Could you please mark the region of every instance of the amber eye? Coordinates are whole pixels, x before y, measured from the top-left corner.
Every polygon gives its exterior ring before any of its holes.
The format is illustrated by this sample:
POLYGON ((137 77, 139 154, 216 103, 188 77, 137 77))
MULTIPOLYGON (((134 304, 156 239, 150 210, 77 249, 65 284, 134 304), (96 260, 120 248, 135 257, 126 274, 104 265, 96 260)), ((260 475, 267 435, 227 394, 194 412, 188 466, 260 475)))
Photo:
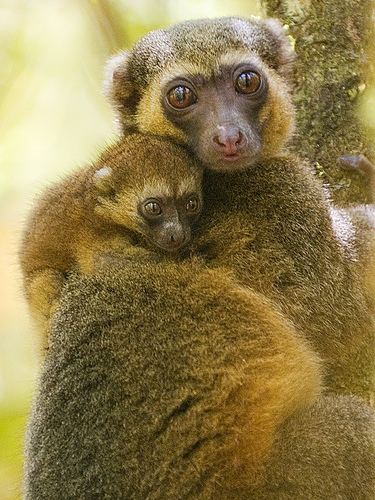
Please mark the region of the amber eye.
POLYGON ((148 216, 157 216, 161 215, 162 211, 162 209, 159 203, 155 201, 148 201, 143 205, 143 209, 144 213, 148 216))
POLYGON ((197 98, 194 92, 188 87, 181 85, 175 87, 168 92, 167 97, 169 103, 173 108, 180 109, 184 109, 190 106, 196 102, 197 98))
POLYGON ((240 74, 237 78, 235 83, 235 87, 238 92, 245 94, 252 94, 256 93, 259 89, 261 84, 261 78, 259 74, 255 72, 251 71, 247 71, 240 74))
POLYGON ((199 200, 195 197, 191 197, 187 202, 186 206, 186 210, 187 212, 192 214, 197 212, 199 208, 199 200))

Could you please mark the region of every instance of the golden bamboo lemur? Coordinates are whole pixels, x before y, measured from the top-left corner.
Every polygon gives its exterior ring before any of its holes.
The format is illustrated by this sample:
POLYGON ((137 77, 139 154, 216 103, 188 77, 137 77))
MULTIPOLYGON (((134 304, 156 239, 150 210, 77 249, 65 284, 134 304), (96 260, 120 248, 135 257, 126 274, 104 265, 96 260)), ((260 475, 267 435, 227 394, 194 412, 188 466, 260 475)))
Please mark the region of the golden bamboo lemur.
MULTIPOLYGON (((282 119, 293 120, 283 76, 290 51, 276 23, 236 19, 189 22, 155 33, 141 42, 129 56, 120 56, 112 80, 113 97, 122 115, 123 126, 167 134, 186 143, 204 159, 226 172, 208 172, 205 181, 207 210, 199 230, 214 269, 208 270, 199 258, 180 262, 133 259, 130 266, 118 253, 113 259, 97 254, 98 269, 93 276, 69 275, 51 329, 51 345, 45 363, 29 429, 26 466, 26 499, 52 498, 203 498, 265 499, 344 498, 356 495, 367 500, 372 498, 374 483, 373 412, 360 401, 345 396, 319 397, 319 368, 310 346, 272 302, 258 291, 241 287, 226 268, 231 267, 240 278, 273 296, 299 326, 304 326, 310 298, 320 323, 310 313, 314 344, 334 363, 331 374, 337 369, 341 340, 347 340, 349 327, 355 325, 344 305, 358 313, 364 311, 363 296, 354 286, 343 253, 352 254, 351 241, 345 247, 333 232, 328 205, 308 170, 292 159, 263 159, 281 148, 288 134, 282 119), (193 90, 212 93, 190 123, 188 109, 182 109, 178 119, 167 115, 164 89, 176 105, 191 99, 193 90), (234 78, 239 88, 261 89, 254 102, 250 94, 230 93, 238 49, 252 64, 234 78), (349 280, 348 301, 342 303, 340 283, 344 273, 349 280), (341 338, 335 320, 351 320, 341 338), (196 76, 193 89, 185 78, 187 70, 196 76), (180 84, 168 88, 171 77, 181 76, 180 84), (224 56, 230 71, 221 71, 220 57, 224 56), (232 174, 225 171, 238 166, 247 171, 232 174), (232 110, 242 129, 236 131, 232 110), (256 151, 256 162, 247 169, 253 159, 251 151, 256 151), (327 340, 322 342, 324 321, 327 340), (319 297, 318 280, 323 280, 319 297), (337 266, 331 259, 339 256, 337 266)), ((333 385, 352 386, 365 393, 359 373, 329 381, 333 385)), ((353 340, 353 353, 361 354, 365 334, 353 340)), ((368 375, 367 356, 359 369, 368 375)))
POLYGON ((128 262, 120 257, 117 264, 112 261, 93 276, 69 275, 52 327, 50 344, 30 422, 26 450, 25 494, 27 500, 104 499, 197 499, 270 500, 373 499, 375 481, 374 412, 358 398, 336 395, 319 397, 319 368, 306 343, 262 295, 241 287, 220 269, 206 270, 200 261, 128 262), (265 454, 274 438, 275 425, 282 422, 269 458, 265 454))
MULTIPOLYGON (((26 498, 30 500, 78 498, 142 499, 193 498, 238 498, 237 492, 262 482, 265 464, 280 424, 297 410, 306 410, 320 396, 320 363, 293 327, 263 295, 241 287, 223 270, 210 270, 198 259, 179 261, 146 259, 129 261, 118 253, 115 257, 98 256, 98 268, 93 276, 70 275, 62 292, 50 334, 50 345, 43 368, 40 389, 29 428, 26 467, 26 498)), ((362 459, 352 474, 364 464, 362 459)))
POLYGON ((241 281, 272 298, 306 335, 327 365, 327 386, 336 391, 350 391, 370 398, 374 390, 374 334, 373 301, 356 264, 356 229, 351 220, 340 225, 340 235, 332 223, 331 205, 309 167, 297 158, 286 156, 283 149, 293 130, 294 113, 288 80, 293 54, 290 43, 277 20, 227 18, 190 21, 150 33, 138 42, 132 50, 115 56, 108 65, 107 93, 117 112, 119 122, 124 132, 135 129, 167 136, 187 145, 207 167, 204 177, 205 212, 198 225, 199 246, 212 267, 222 266, 233 269, 241 281))
POLYGON ((49 188, 39 200, 26 226, 20 252, 20 258, 27 296, 33 314, 41 325, 43 332, 47 328, 50 310, 59 294, 67 272, 76 267, 83 272, 91 272, 95 266, 95 255, 105 252, 118 251, 129 256, 140 255, 147 249, 176 254, 190 242, 192 225, 197 220, 202 208, 202 197, 201 193, 202 171, 198 163, 181 148, 164 139, 140 134, 132 134, 107 149, 96 162, 76 172, 49 188))

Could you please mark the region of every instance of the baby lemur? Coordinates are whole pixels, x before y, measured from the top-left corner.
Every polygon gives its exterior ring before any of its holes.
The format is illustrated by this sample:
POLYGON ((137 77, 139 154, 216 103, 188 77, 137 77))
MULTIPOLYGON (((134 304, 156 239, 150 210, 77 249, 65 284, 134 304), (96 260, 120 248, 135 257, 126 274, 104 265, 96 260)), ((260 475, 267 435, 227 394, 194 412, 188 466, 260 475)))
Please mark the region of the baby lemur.
POLYGON ((33 313, 43 328, 50 315, 50 309, 58 295, 67 272, 77 266, 83 273, 91 272, 95 266, 95 256, 100 253, 118 251, 126 255, 138 255, 148 249, 155 249, 175 255, 190 243, 192 225, 197 221, 202 207, 201 181, 202 171, 198 163, 181 148, 164 139, 138 134, 133 134, 106 149, 96 162, 76 172, 49 188, 39 200, 29 220, 24 233, 20 254, 20 258, 27 296, 33 313))
POLYGON ((283 149, 293 131, 294 111, 290 96, 289 76, 294 55, 288 38, 277 21, 231 17, 189 21, 147 34, 130 52, 123 52, 113 58, 108 67, 107 93, 116 110, 123 132, 134 129, 167 136, 187 145, 207 167, 204 177, 205 212, 198 225, 199 249, 212 267, 225 266, 234 270, 241 282, 271 297, 307 336, 326 363, 328 387, 337 391, 348 391, 370 397, 374 389, 374 346, 373 301, 356 264, 358 231, 350 219, 341 221, 341 234, 337 234, 331 220, 331 205, 309 167, 297 158, 286 156, 283 149))

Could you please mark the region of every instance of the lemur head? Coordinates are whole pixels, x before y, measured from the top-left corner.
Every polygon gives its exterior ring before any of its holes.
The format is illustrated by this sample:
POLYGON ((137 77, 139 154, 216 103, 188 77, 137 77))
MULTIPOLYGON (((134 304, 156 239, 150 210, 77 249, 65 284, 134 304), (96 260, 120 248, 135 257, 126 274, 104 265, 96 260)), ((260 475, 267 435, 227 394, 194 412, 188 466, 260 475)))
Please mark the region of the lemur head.
POLYGON ((136 133, 127 136, 103 154, 93 174, 94 195, 97 204, 95 208, 96 213, 127 231, 132 231, 143 237, 164 251, 176 252, 189 243, 191 236, 191 227, 198 218, 202 207, 202 167, 181 147, 165 139, 136 133))
POLYGON ((133 129, 171 137, 191 148, 207 167, 218 170, 233 170, 247 167, 258 160, 279 153, 291 135, 294 123, 294 109, 290 99, 288 79, 294 54, 287 36, 278 21, 229 17, 225 18, 188 21, 165 29, 152 32, 139 41, 130 52, 123 52, 112 58, 108 65, 108 77, 106 83, 106 92, 115 108, 123 131, 133 129))

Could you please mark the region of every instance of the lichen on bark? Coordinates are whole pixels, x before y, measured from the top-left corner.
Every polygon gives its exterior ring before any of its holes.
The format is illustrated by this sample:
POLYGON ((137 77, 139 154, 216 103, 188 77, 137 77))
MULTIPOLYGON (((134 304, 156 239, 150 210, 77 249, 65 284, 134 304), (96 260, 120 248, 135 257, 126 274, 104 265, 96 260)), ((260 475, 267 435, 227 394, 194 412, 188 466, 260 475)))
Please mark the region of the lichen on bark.
POLYGON ((354 172, 343 170, 338 161, 338 157, 347 154, 363 154, 373 160, 375 159, 373 131, 367 130, 360 118, 358 111, 360 100, 370 83, 374 74, 374 46, 375 40, 374 17, 374 0, 263 0, 267 15, 278 18, 288 26, 289 32, 294 39, 297 56, 295 71, 295 101, 297 108, 297 133, 292 146, 301 155, 313 162, 318 173, 331 187, 334 200, 341 205, 370 201, 370 196, 367 179, 354 172))

